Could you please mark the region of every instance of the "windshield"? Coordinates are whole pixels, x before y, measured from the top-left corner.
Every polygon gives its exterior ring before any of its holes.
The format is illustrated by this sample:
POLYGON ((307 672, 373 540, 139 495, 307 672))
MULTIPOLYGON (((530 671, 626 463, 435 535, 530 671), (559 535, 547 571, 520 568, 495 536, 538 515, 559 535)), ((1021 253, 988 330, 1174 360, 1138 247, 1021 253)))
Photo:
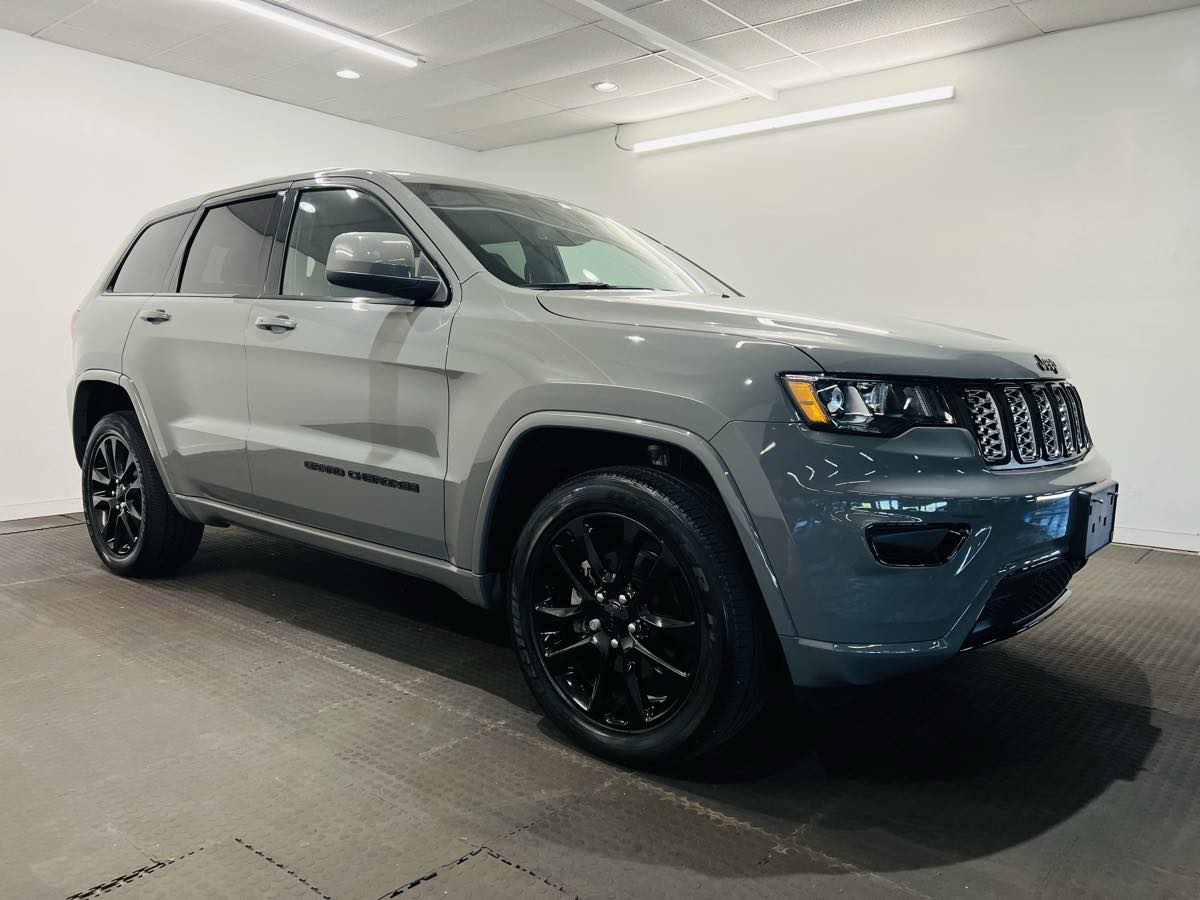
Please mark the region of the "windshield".
POLYGON ((568 204, 520 193, 482 187, 404 180, 405 184, 447 225, 492 275, 515 286, 548 289, 641 289, 693 293, 737 294, 727 284, 654 239, 608 218, 568 204))

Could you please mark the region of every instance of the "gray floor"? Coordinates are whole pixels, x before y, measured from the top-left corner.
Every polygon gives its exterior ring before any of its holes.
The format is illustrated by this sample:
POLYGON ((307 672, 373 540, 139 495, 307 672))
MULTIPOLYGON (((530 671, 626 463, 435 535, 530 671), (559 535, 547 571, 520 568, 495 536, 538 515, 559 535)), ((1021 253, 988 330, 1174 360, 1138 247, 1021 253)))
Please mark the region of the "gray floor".
POLYGON ((101 569, 77 520, 59 517, 0 526, 0 897, 165 897, 680 896, 1200 896, 1200 558, 1119 546, 1106 549, 1076 578, 1074 597, 1064 611, 1033 632, 822 711, 778 709, 717 758, 668 776, 634 773, 587 757, 566 744, 534 708, 495 620, 428 585, 235 529, 210 531, 195 563, 177 579, 148 582, 120 580, 101 569))

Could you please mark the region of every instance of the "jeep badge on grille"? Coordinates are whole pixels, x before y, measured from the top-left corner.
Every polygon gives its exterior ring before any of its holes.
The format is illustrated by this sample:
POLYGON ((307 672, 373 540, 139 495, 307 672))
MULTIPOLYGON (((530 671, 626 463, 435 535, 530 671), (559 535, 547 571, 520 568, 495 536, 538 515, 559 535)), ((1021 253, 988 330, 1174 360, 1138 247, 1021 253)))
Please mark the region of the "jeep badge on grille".
POLYGON ((1044 358, 1038 355, 1035 355, 1035 360, 1039 370, 1056 374, 1058 373, 1058 367, 1055 361, 1050 358, 1044 358))

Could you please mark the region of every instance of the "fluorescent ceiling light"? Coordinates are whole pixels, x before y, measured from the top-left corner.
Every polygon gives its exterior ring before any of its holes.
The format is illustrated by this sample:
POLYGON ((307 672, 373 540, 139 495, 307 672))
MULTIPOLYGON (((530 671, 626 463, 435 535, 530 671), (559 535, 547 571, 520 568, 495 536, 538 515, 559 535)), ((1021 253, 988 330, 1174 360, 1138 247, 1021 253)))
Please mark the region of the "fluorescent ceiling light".
POLYGON ((241 11, 360 51, 370 55, 409 67, 416 67, 419 62, 418 57, 383 43, 262 0, 212 0, 241 11))
POLYGON ((635 142, 632 148, 634 152, 654 151, 737 136, 856 116, 881 111, 903 108, 952 99, 955 94, 954 86, 944 86, 929 89, 760 119, 666 137, 635 142))

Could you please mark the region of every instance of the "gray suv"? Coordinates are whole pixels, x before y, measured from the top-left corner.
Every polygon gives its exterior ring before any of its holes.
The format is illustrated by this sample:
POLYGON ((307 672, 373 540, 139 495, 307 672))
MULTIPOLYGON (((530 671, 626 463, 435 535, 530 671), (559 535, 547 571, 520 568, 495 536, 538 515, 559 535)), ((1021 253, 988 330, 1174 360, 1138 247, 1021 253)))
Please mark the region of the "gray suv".
POLYGON ((591 751, 635 764, 680 759, 712 749, 742 728, 760 709, 775 671, 806 687, 861 684, 916 670, 1031 626, 1062 605, 1070 578, 1111 537, 1117 486, 1092 442, 1079 394, 1050 356, 992 336, 912 321, 783 311, 751 301, 699 265, 641 232, 571 204, 477 183, 394 172, 329 169, 220 192, 157 210, 130 237, 73 319, 75 373, 68 402, 90 536, 102 561, 117 574, 147 576, 175 570, 195 554, 204 526, 238 524, 438 582, 476 604, 504 610, 523 674, 551 720, 591 751))

